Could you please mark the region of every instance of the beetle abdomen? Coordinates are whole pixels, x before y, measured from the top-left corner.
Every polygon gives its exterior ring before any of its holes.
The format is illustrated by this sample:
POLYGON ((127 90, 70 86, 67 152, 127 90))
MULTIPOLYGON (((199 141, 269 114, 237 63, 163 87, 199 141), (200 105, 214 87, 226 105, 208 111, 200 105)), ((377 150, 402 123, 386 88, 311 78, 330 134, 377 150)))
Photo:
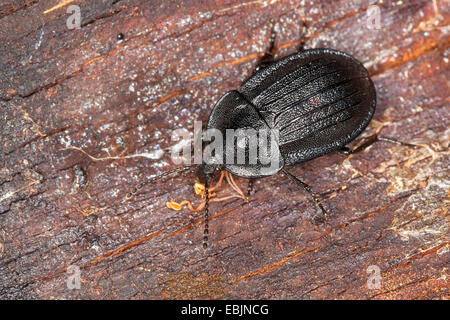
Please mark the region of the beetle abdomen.
POLYGON ((340 148, 359 135, 369 122, 374 112, 376 103, 375 89, 364 66, 352 57, 344 53, 328 49, 314 49, 304 51, 284 58, 261 70, 246 81, 241 87, 241 92, 259 111, 269 126, 279 130, 280 144, 280 151, 285 160, 285 164, 293 164, 311 159, 340 148))

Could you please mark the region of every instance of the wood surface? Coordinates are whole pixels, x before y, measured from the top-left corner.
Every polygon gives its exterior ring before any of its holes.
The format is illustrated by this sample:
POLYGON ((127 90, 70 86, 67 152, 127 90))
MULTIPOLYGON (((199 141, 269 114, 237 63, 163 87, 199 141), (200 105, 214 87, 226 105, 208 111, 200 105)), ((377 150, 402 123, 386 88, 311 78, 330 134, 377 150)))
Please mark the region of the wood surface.
MULTIPOLYGON (((380 1, 194 0, 56 1, 25 0, 0 2, 0 299, 449 299, 449 143, 450 139, 449 40, 450 3, 445 0, 380 1), (378 104, 374 118, 360 139, 373 133, 421 145, 415 149, 379 141, 365 151, 348 157, 335 152, 289 169, 306 182, 320 197, 330 215, 324 223, 315 223, 313 218, 320 213, 306 193, 295 186, 282 174, 258 180, 248 205, 238 198, 211 204, 209 251, 202 250, 203 213, 169 210, 165 204, 167 200, 200 202, 193 190, 194 173, 180 174, 146 186, 128 202, 124 197, 137 183, 176 167, 167 151, 158 159, 158 151, 172 147, 171 132, 182 127, 192 132, 194 120, 205 121, 215 102, 228 90, 236 89, 253 71, 259 59, 269 49, 272 26, 276 34, 275 46, 276 58, 296 52, 303 37, 305 48, 327 47, 345 51, 360 60, 369 70, 377 90, 378 104), (71 265, 80 268, 81 289, 70 290, 67 285, 71 265), (71 4, 80 7, 81 28, 68 29, 71 4), (368 287, 371 265, 380 270, 380 288, 368 287), (380 15, 380 29, 371 20, 378 7, 380 15)), ((247 189, 247 180, 235 178, 243 190, 247 189)), ((233 191, 226 185, 219 194, 228 195, 233 191)))

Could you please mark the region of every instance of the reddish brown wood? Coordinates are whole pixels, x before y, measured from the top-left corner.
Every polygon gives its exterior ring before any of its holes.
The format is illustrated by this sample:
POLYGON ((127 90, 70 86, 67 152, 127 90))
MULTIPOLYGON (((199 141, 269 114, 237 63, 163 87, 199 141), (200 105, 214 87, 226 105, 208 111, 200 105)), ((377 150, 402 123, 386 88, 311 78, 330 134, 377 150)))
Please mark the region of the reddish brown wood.
MULTIPOLYGON (((202 298, 297 299, 449 299, 448 279, 449 253, 448 209, 449 189, 449 48, 448 27, 450 18, 448 2, 442 0, 386 1, 377 3, 381 13, 381 30, 368 29, 367 7, 374 1, 287 1, 283 0, 215 1, 37 1, 4 1, 0 8, 0 297, 4 299, 32 298, 143 299, 202 298), (374 133, 422 145, 416 150, 380 142, 364 152, 348 157, 334 153, 291 168, 321 196, 330 216, 325 224, 314 224, 312 218, 317 212, 309 197, 280 175, 258 180, 249 205, 237 199, 211 204, 210 240, 211 250, 206 253, 200 248, 203 229, 201 214, 166 209, 166 200, 194 199, 192 174, 180 175, 146 187, 129 202, 124 197, 137 182, 175 167, 167 153, 159 161, 129 156, 171 146, 170 133, 176 128, 192 129, 195 118, 205 121, 214 103, 225 92, 236 87, 252 73, 259 58, 269 48, 271 21, 275 21, 277 57, 295 52, 303 35, 306 48, 329 47, 353 54, 370 70, 378 93, 378 109, 365 135, 374 133), (70 30, 66 26, 68 5, 80 5, 82 28, 70 30), (81 267, 81 290, 67 289, 67 268, 72 265, 81 267), (381 289, 367 289, 368 267, 375 264, 381 271, 381 289), (124 33, 125 40, 117 42, 117 33, 124 33)), ((237 179, 244 190, 247 182, 237 179)), ((222 194, 231 192, 227 186, 222 194)))

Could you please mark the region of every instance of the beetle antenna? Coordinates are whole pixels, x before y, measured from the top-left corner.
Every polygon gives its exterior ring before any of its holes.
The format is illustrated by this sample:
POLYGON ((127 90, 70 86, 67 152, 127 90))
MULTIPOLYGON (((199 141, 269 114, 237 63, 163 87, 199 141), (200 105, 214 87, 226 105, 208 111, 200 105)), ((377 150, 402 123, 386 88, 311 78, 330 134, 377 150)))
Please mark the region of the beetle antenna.
POLYGON ((205 205, 204 226, 203 243, 203 247, 205 250, 208 248, 208 244, 209 224, 209 191, 208 178, 205 182, 205 194, 206 196, 205 201, 205 205))
POLYGON ((186 166, 177 168, 172 170, 170 170, 159 175, 151 177, 147 181, 143 182, 142 182, 137 185, 126 195, 126 199, 128 200, 132 198, 135 194, 145 186, 152 182, 158 181, 167 176, 176 173, 178 173, 186 171, 194 167, 193 165, 189 165, 191 166, 186 166))

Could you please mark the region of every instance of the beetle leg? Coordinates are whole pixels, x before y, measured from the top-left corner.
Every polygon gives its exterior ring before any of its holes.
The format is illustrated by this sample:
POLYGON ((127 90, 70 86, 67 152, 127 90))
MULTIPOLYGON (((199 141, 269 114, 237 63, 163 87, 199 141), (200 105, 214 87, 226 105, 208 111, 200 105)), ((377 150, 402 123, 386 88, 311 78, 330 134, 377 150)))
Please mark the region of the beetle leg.
POLYGON ((302 19, 302 24, 301 28, 302 30, 299 42, 298 49, 299 52, 304 50, 306 39, 306 34, 307 26, 305 21, 303 20, 302 19))
POLYGON ((378 141, 384 141, 389 142, 400 145, 405 146, 412 148, 416 148, 419 146, 417 145, 400 141, 390 138, 382 137, 378 137, 378 141))
POLYGON ((248 202, 248 200, 246 196, 245 196, 243 192, 236 183, 233 178, 231 173, 227 172, 226 171, 226 176, 225 174, 226 179, 229 184, 239 195, 245 202, 248 202))
POLYGON ((211 192, 215 190, 221 186, 223 179, 225 175, 225 170, 222 170, 220 177, 218 181, 214 186, 209 189, 210 193, 211 192))
POLYGON ((418 147, 416 145, 396 140, 390 138, 380 137, 379 138, 377 134, 373 134, 365 139, 362 143, 353 149, 349 149, 348 147, 343 147, 337 151, 346 155, 349 155, 357 153, 366 149, 374 143, 378 141, 384 141, 389 142, 408 147, 414 148, 418 147))
POLYGON ((250 195, 253 190, 254 181, 253 179, 249 179, 247 190, 247 199, 249 199, 250 195))
POLYGON ((211 187, 208 186, 214 181, 208 177, 205 184, 198 182, 195 183, 194 188, 196 194, 201 196, 203 201, 196 207, 193 206, 189 200, 185 200, 179 203, 174 201, 167 201, 166 204, 167 208, 179 211, 186 205, 191 212, 198 212, 204 210, 204 221, 203 244, 205 251, 208 247, 209 221, 209 202, 220 202, 235 198, 243 199, 245 202, 249 202, 246 197, 234 180, 231 174, 227 171, 223 170, 217 183, 211 187), (224 177, 228 183, 237 194, 232 194, 228 196, 218 198, 213 191, 221 186, 224 177))
POLYGON ((366 138, 361 144, 356 147, 352 149, 350 149, 347 147, 343 147, 338 151, 346 155, 354 154, 362 151, 366 149, 370 146, 375 142, 378 141, 377 133, 366 138))
POLYGON ((255 66, 255 71, 258 71, 266 67, 271 64, 274 60, 275 52, 275 44, 276 34, 274 29, 275 25, 274 21, 271 18, 270 22, 271 26, 271 32, 269 49, 265 51, 264 55, 260 58, 258 63, 256 67, 255 66))
POLYGON ((282 170, 284 174, 285 174, 295 183, 309 193, 313 200, 316 206, 319 207, 322 212, 322 216, 318 220, 322 222, 327 215, 327 213, 320 201, 318 196, 311 190, 310 186, 305 183, 290 173, 285 169, 283 168, 282 170))

